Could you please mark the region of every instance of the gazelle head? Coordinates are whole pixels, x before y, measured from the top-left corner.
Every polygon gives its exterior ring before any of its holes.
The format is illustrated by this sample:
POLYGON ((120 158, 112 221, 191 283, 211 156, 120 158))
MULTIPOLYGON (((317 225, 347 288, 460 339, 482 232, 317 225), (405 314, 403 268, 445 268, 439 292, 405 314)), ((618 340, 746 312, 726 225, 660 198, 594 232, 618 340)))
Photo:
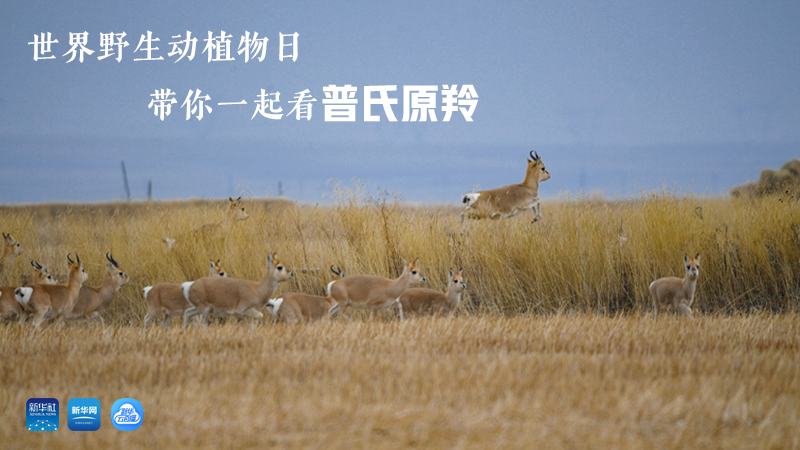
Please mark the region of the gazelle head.
POLYGON ((533 151, 530 152, 530 158, 526 161, 528 161, 527 173, 526 174, 526 179, 532 178, 537 179, 541 182, 550 179, 550 175, 541 159, 539 155, 533 151))
POLYGON ((12 255, 15 257, 23 253, 24 249, 19 242, 14 239, 12 235, 4 233, 2 233, 4 240, 4 247, 3 256, 7 257, 12 255))
POLYGON ((217 276, 222 277, 231 278, 231 275, 224 270, 221 265, 221 260, 213 261, 212 259, 210 262, 210 272, 209 276, 217 276))
POLYGON ((232 197, 229 197, 229 208, 227 214, 228 218, 234 221, 245 220, 249 218, 249 215, 241 204, 241 196, 234 200, 232 197))
POLYGON ((410 278, 410 284, 414 285, 423 283, 427 281, 426 277, 423 276, 418 266, 419 258, 416 258, 412 263, 408 263, 404 258, 403 260, 404 266, 404 270, 403 274, 409 274, 410 278))
POLYGON ((88 275, 84 270, 82 262, 80 259, 78 254, 76 252, 76 260, 72 260, 70 254, 67 255, 69 266, 69 280, 72 280, 75 276, 79 277, 80 284, 84 283, 88 279, 88 275))
POLYGON ((468 288, 463 279, 463 269, 461 269, 457 272, 455 272, 451 269, 449 273, 449 280, 448 290, 455 290, 455 292, 459 293, 468 288))
POLYGON ((279 282, 293 279, 294 275, 277 257, 275 253, 268 255, 268 270, 272 276, 273 280, 279 282))
POLYGON ((689 258, 688 255, 684 254, 684 264, 686 271, 686 276, 691 280, 696 280, 699 274, 700 260, 700 255, 699 253, 693 258, 689 258))
POLYGON ((116 289, 118 290, 124 285, 131 281, 130 277, 122 271, 118 262, 114 260, 113 256, 110 252, 106 254, 107 261, 107 269, 112 278, 115 283, 116 289))
POLYGON ((33 259, 30 264, 34 267, 33 283, 48 284, 52 285, 57 283, 56 279, 50 274, 48 269, 33 259))

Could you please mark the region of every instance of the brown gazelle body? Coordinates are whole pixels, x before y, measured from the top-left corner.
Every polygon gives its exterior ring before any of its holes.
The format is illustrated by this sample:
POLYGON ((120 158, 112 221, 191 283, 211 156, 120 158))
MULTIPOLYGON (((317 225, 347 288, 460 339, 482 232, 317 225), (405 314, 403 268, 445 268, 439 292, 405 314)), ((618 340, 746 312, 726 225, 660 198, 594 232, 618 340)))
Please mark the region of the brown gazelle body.
MULTIPOLYGON (((15 297, 15 291, 18 287, 6 286, 0 288, 0 320, 12 319, 18 317, 24 320, 23 315, 24 313, 21 308, 15 297)), ((46 267, 41 265, 36 261, 31 261, 31 264, 34 268, 31 284, 56 284, 55 280, 46 267)))
POLYGON ((693 258, 689 258, 687 254, 684 257, 685 275, 683 279, 676 277, 667 277, 658 279, 650 284, 649 290, 653 299, 654 309, 654 316, 656 318, 660 309, 667 309, 671 307, 680 311, 692 319, 692 313, 691 306, 693 302, 697 279, 699 275, 700 257, 699 253, 693 258))
POLYGON ((400 297, 400 302, 405 312, 411 312, 420 315, 434 315, 449 316, 455 311, 460 302, 461 292, 467 287, 463 280, 463 269, 456 273, 450 270, 448 288, 446 293, 424 288, 411 288, 406 290, 400 297))
MULTIPOLYGON (((320 320, 322 319, 329 320, 330 316, 330 309, 337 303, 329 296, 321 296, 299 293, 286 293, 274 299, 270 299, 267 303, 266 308, 276 319, 288 323, 307 322, 320 320)), ((331 265, 331 270, 334 274, 334 279, 328 284, 330 285, 337 280, 344 277, 340 268, 337 272, 331 265)))
MULTIPOLYGON (((229 206, 224 218, 218 222, 204 224, 193 230, 190 235, 185 234, 178 239, 177 242, 189 239, 207 238, 220 239, 224 239, 230 231, 232 226, 239 221, 246 220, 249 216, 245 209, 241 204, 241 196, 235 200, 229 197, 229 206)), ((169 249, 172 249, 176 242, 176 240, 166 237, 161 240, 166 243, 169 249)))
POLYGON ((34 326, 39 326, 44 320, 55 318, 61 319, 65 315, 70 313, 77 300, 82 283, 88 278, 77 252, 75 262, 68 254, 69 270, 68 283, 64 285, 57 284, 53 285, 37 284, 26 287, 16 288, 15 297, 22 308, 34 317, 34 326))
MULTIPOLYGON (((144 327, 147 326, 148 321, 162 313, 165 315, 161 325, 165 328, 168 327, 173 316, 183 316, 186 310, 191 306, 184 296, 180 284, 176 283, 160 283, 153 286, 144 287, 144 296, 149 306, 149 310, 144 319, 144 327)), ((225 277, 230 278, 230 274, 222 268, 220 260, 215 261, 210 261, 210 268, 209 277, 225 277)))
POLYGON ((0 258, 0 276, 5 276, 6 271, 10 270, 17 256, 23 253, 24 249, 19 242, 15 240, 11 234, 2 233, 3 239, 3 252, 0 258))
POLYGON ((529 159, 525 178, 523 182, 494 189, 465 194, 462 201, 466 205, 466 209, 461 215, 462 222, 465 217, 473 219, 488 218, 494 219, 511 217, 528 209, 534 210, 534 221, 541 219, 541 207, 538 192, 540 183, 550 179, 550 175, 540 157, 532 151, 530 155, 533 160, 529 159))
POLYGON ((192 306, 185 311, 184 318, 184 326, 188 326, 188 320, 197 315, 202 315, 202 323, 207 324, 208 315, 212 312, 219 315, 234 315, 247 318, 258 319, 263 318, 261 311, 274 292, 280 282, 292 279, 294 275, 279 261, 275 255, 268 255, 266 272, 261 282, 219 277, 205 277, 193 282, 182 283, 182 289, 187 300, 192 306))
POLYGON ((401 320, 403 316, 403 311, 399 299, 403 292, 412 286, 426 281, 425 277, 421 274, 418 265, 418 257, 414 262, 408 263, 403 259, 404 269, 401 275, 395 280, 373 275, 361 275, 349 276, 336 281, 330 287, 330 295, 336 303, 330 310, 331 317, 343 312, 349 307, 360 309, 367 309, 372 312, 381 309, 390 307, 396 304, 399 309, 401 320))
POLYGON ((81 286, 79 293, 78 299, 71 311, 67 316, 67 319, 74 320, 82 317, 86 319, 91 317, 104 325, 104 321, 100 313, 109 305, 115 294, 121 287, 131 281, 130 277, 122 271, 118 263, 113 257, 110 252, 105 255, 107 259, 106 272, 102 284, 96 287, 92 286, 81 286))

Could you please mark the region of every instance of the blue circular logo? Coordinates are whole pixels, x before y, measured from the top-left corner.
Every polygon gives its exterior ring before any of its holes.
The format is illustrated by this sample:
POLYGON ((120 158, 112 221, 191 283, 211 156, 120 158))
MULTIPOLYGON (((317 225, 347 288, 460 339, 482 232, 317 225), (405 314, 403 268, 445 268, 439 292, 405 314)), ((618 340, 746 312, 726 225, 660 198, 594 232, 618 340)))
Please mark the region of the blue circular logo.
POLYGON ((124 398, 116 401, 112 406, 110 414, 113 426, 119 430, 128 431, 139 429, 143 421, 143 408, 140 402, 131 398, 124 398))

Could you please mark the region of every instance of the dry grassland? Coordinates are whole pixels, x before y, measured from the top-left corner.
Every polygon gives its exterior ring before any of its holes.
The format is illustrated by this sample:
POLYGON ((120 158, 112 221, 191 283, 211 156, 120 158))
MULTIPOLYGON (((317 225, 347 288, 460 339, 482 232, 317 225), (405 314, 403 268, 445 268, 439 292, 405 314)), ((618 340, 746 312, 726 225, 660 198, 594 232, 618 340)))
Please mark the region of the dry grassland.
POLYGON ((130 327, 72 326, 34 330, 13 325, 0 328, 0 431, 4 448, 239 448, 370 449, 393 448, 798 448, 800 444, 800 324, 796 315, 705 316, 693 321, 666 316, 656 321, 645 315, 606 317, 592 314, 575 316, 477 317, 316 324, 306 326, 264 325, 253 330, 233 324, 205 329, 141 329, 130 327), (69 432, 63 412, 59 432, 25 431, 25 400, 36 396, 58 398, 64 410, 69 397, 97 397, 102 403, 103 425, 98 432, 69 432), (138 431, 124 432, 112 428, 108 414, 112 402, 121 397, 136 397, 144 406, 144 424, 138 431))

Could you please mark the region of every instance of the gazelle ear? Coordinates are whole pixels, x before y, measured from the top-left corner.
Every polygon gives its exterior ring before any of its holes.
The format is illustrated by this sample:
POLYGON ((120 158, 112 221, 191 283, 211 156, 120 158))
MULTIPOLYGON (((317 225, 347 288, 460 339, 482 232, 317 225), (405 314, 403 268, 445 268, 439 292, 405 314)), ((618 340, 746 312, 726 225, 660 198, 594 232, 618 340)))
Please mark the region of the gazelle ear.
POLYGON ((463 268, 461 268, 458 273, 459 275, 463 275, 463 268))
POLYGON ((214 269, 215 265, 214 261, 212 259, 210 262, 210 268, 213 269, 214 269))
POLYGON ((700 258, 700 254, 698 252, 697 255, 696 254, 695 259, 697 259, 699 262, 700 258))
POLYGON ((414 265, 417 265, 419 262, 419 257, 417 257, 413 262, 414 265))
POLYGON ((274 267, 273 256, 272 254, 268 254, 267 261, 268 261, 268 265, 270 268, 274 267))
POLYGON ((684 257, 684 263, 688 263, 689 258, 687 254, 685 254, 684 257))
POLYGON ((454 275, 454 271, 451 269, 450 268, 449 274, 449 278, 452 279, 454 275))
POLYGON ((408 266, 408 263, 406 259, 405 258, 401 258, 403 263, 403 266, 406 267, 408 266))

